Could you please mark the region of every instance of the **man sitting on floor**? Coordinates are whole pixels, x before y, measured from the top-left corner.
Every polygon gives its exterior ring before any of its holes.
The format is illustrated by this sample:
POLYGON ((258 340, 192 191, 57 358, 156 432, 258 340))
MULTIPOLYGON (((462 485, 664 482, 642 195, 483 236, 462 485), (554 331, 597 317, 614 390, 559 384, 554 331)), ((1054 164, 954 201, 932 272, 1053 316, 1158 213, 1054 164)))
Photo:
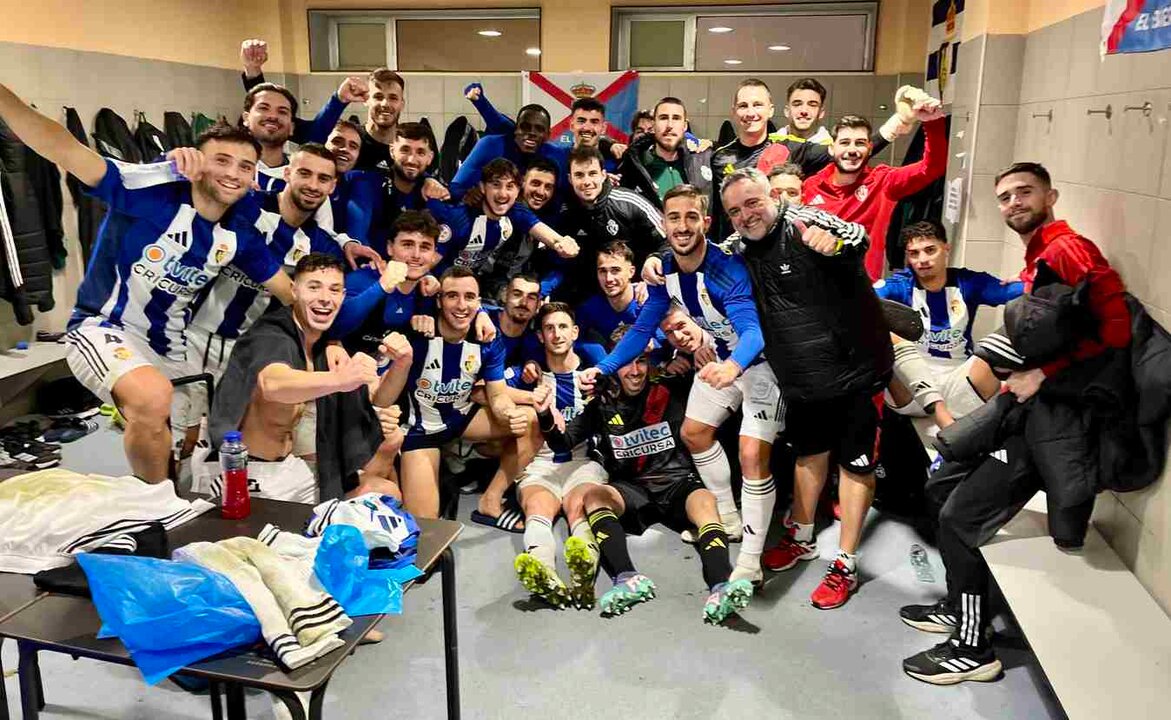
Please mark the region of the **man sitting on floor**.
MULTIPOLYGON (((603 616, 617 615, 655 596, 655 586, 649 577, 638 572, 629 556, 625 532, 639 534, 658 522, 677 532, 696 527, 698 549, 709 594, 704 607, 705 622, 718 623, 747 606, 753 590, 750 578, 729 580, 732 572, 727 538, 714 495, 704 487, 684 443, 682 429, 687 402, 686 395, 663 380, 650 382, 648 361, 644 353, 616 370, 617 381, 605 380, 599 384, 596 398, 561 430, 549 408, 551 397, 538 407, 538 421, 550 448, 556 453, 567 453, 593 435, 611 485, 588 485, 584 496, 586 516, 600 548, 602 565, 615 583, 600 599, 603 616)), ((615 332, 615 343, 627 331, 624 327, 615 332)))
MULTIPOLYGON (((386 413, 385 424, 371 405, 368 385, 378 381, 374 358, 359 352, 351 358, 342 353, 329 363, 322 338, 331 326, 344 297, 344 268, 340 258, 313 252, 297 262, 293 274, 293 306, 265 314, 237 342, 217 389, 209 418, 212 446, 219 448, 227 431, 239 430, 254 462, 249 465, 249 478, 258 496, 309 503, 372 491, 399 496, 396 486, 386 478, 399 443, 394 413, 386 413), (315 403, 317 424, 312 444, 298 447, 296 430, 309 402, 315 403), (311 468, 300 456, 316 454, 316 468, 311 468)), ((196 473, 196 483, 205 482, 214 490, 215 473, 196 473)))

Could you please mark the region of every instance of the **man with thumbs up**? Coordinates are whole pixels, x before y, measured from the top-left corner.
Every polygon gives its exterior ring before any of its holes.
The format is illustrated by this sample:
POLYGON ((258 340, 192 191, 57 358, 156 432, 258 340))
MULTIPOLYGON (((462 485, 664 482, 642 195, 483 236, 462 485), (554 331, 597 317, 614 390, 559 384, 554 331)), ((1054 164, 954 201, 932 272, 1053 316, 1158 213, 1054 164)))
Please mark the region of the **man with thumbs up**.
POLYGON ((764 552, 761 563, 775 572, 820 557, 813 534, 814 511, 826 478, 830 453, 834 452, 841 466, 842 523, 839 552, 810 601, 824 610, 841 606, 857 586, 856 554, 863 521, 873 498, 879 393, 890 379, 894 359, 886 323, 863 264, 869 242, 863 228, 812 207, 776 203, 770 196, 770 185, 764 174, 752 167, 730 173, 721 189, 724 208, 745 246, 742 255, 750 273, 765 342, 764 353, 777 378, 785 399, 787 436, 797 455, 792 521, 778 546, 764 552))

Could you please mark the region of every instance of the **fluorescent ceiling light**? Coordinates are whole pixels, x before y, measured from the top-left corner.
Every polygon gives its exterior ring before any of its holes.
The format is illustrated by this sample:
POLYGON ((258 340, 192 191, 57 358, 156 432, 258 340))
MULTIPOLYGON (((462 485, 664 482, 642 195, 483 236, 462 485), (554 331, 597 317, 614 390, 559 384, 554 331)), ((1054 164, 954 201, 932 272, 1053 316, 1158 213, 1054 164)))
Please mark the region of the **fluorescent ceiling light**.
POLYGON ((780 52, 791 50, 790 46, 782 44, 777 45, 770 45, 767 49, 771 51, 780 52))
POLYGON ((501 31, 495 30, 479 30, 478 34, 485 37, 498 37, 502 35, 501 31))
POLYGON ((742 64, 742 60, 736 59, 726 59, 722 62, 729 65, 738 65, 742 64))
POLYGON ((714 26, 709 28, 708 27, 708 32, 718 34, 734 32, 732 27, 722 26, 714 26))
POLYGON ((540 48, 535 47, 531 47, 526 49, 526 54, 530 56, 540 56, 541 52, 540 48))

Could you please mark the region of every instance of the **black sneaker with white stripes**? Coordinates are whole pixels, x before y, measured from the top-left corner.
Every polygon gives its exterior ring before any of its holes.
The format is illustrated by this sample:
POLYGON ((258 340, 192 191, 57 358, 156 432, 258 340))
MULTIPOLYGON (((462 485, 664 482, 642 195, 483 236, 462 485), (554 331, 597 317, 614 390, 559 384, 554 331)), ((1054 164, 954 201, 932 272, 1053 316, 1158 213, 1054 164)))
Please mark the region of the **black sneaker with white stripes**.
POLYGON ((933 605, 909 605, 901 607, 899 613, 901 620, 911 627, 922 631, 936 633, 953 633, 959 624, 958 614, 945 597, 933 605))
POLYGON ((952 638, 930 649, 903 660, 903 668, 906 674, 918 680, 935 685, 951 685, 966 681, 988 682, 998 679, 1002 673, 1002 664, 990 647, 978 648, 959 644, 952 638))

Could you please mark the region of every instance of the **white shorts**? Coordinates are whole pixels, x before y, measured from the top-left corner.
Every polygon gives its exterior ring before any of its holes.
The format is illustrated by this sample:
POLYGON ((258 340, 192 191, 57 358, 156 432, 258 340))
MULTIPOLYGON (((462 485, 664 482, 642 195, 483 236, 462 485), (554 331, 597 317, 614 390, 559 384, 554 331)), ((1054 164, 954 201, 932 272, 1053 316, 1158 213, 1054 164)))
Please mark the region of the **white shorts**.
MULTIPOLYGON (((290 455, 280 461, 269 462, 250 459, 248 466, 249 488, 251 495, 261 498, 289 501, 315 505, 318 501, 318 484, 313 470, 305 460, 295 455, 290 455)), ((210 462, 206 459, 212 450, 208 447, 197 447, 192 456, 192 491, 218 497, 222 494, 221 468, 218 462, 210 462)))
POLYGON ((604 485, 608 479, 608 474, 600 463, 587 459, 573 459, 560 463, 555 463, 549 458, 535 457, 523 471, 518 479, 518 488, 538 486, 548 490, 560 501, 574 489, 585 484, 604 485))
MULTIPOLYGON (((957 419, 971 413, 985 404, 985 400, 976 392, 969 379, 971 369, 976 360, 974 355, 961 364, 934 375, 933 378, 950 414, 957 419)), ((915 417, 926 417, 927 413, 920 405, 918 401, 913 399, 905 406, 896 408, 888 390, 883 393, 887 405, 900 414, 915 417)))
POLYGON ((94 317, 86 320, 66 335, 67 350, 66 360, 73 374, 81 384, 107 404, 114 404, 112 392, 118 381, 129 372, 143 366, 153 366, 171 380, 186 375, 186 362, 165 358, 152 349, 146 339, 131 331, 118 327, 103 327, 101 318, 94 317))
POLYGON ((686 409, 686 417, 713 427, 720 427, 735 411, 743 406, 743 417, 739 435, 752 437, 772 444, 784 427, 784 405, 780 389, 773 372, 767 361, 748 367, 732 385, 719 391, 697 377, 693 381, 686 409))
MULTIPOLYGON (((207 373, 212 375, 214 383, 218 383, 226 367, 236 339, 230 339, 193 326, 188 328, 186 335, 187 345, 186 368, 184 374, 189 376, 207 373)), ((173 425, 178 428, 185 428, 199 425, 201 418, 210 412, 206 384, 201 382, 187 384, 176 389, 176 395, 173 416, 173 425)))

